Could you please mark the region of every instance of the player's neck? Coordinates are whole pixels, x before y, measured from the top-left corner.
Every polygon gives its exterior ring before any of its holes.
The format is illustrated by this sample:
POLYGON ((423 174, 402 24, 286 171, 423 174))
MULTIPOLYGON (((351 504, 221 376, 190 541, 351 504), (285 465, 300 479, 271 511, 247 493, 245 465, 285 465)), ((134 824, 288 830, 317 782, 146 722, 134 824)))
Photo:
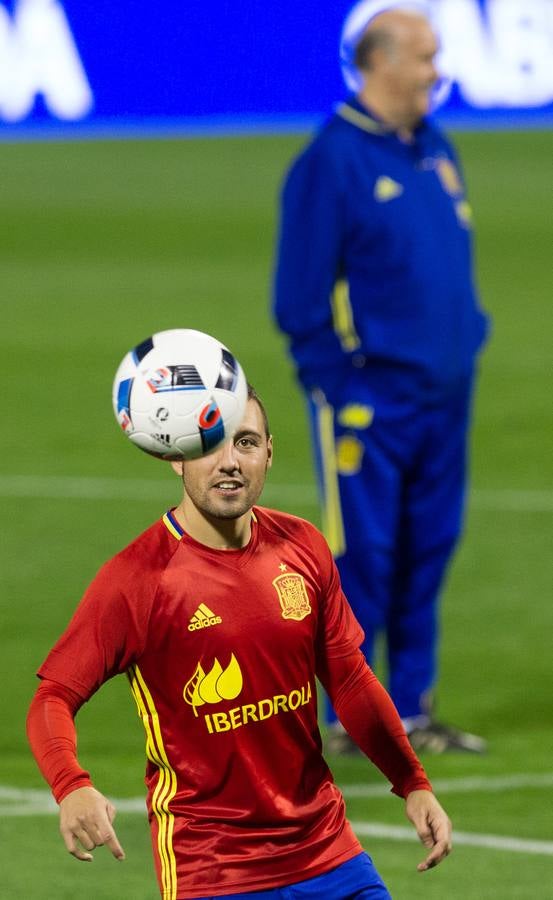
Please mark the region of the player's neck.
POLYGON ((215 518, 206 513, 199 510, 192 504, 185 500, 176 507, 173 514, 186 533, 196 541, 210 548, 220 550, 234 550, 243 548, 249 543, 251 536, 251 529, 252 513, 249 509, 244 515, 231 519, 215 518))

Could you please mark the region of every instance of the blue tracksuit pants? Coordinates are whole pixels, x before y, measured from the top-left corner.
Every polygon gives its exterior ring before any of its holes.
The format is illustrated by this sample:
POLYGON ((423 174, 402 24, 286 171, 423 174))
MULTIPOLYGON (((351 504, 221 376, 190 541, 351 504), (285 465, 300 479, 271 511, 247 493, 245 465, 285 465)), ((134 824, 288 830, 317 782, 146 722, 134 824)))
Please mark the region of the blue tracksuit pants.
MULTIPOLYGON (((402 718, 415 716, 428 711, 428 702, 437 674, 438 600, 447 566, 461 532, 466 480, 467 437, 471 402, 471 382, 467 381, 445 404, 422 406, 413 402, 387 403, 381 399, 373 404, 370 392, 333 410, 321 396, 308 400, 322 509, 323 529, 334 552, 346 596, 366 635, 362 648, 370 665, 373 661, 375 638, 381 631, 385 636, 388 667, 388 688, 402 718)), ((329 709, 329 722, 336 717, 329 709)))
MULTIPOLYGON (((297 881, 288 886, 261 891, 248 892, 217 897, 207 897, 200 900, 392 900, 390 895, 367 853, 363 852, 324 874, 307 879, 297 881)), ((301 880, 301 872, 297 875, 301 880)))

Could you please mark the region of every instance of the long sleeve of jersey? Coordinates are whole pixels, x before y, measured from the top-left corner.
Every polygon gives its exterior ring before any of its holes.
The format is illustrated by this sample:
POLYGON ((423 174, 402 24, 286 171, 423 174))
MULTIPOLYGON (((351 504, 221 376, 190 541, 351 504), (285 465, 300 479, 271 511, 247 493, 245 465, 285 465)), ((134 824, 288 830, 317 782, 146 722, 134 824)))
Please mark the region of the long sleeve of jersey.
POLYGON ((42 775, 50 786, 57 803, 78 787, 93 786, 89 775, 79 764, 76 751, 77 741, 74 718, 84 700, 71 690, 55 682, 46 679, 41 682, 30 706, 27 719, 27 734, 30 745, 42 775))
POLYGON ((396 709, 388 694, 367 664, 361 652, 357 651, 344 657, 327 659, 319 667, 318 675, 331 699, 339 720, 359 747, 389 780, 392 785, 392 791, 403 798, 413 790, 432 789, 423 767, 412 749, 396 709))

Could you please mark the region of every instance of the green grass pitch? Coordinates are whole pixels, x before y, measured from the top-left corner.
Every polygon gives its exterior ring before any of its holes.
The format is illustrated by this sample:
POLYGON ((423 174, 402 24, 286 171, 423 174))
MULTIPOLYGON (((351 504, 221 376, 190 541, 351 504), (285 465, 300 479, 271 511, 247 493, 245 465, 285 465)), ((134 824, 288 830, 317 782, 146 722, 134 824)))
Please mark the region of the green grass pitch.
MULTIPOLYGON (((0 144, 2 179, 0 261, 2 293, 2 472, 1 620, 0 839, 3 896, 25 900, 125 898, 152 900, 157 896, 145 817, 121 812, 117 829, 128 859, 119 865, 100 849, 92 865, 79 864, 67 855, 58 836, 55 816, 40 813, 43 784, 25 743, 23 718, 35 685, 34 673, 99 565, 174 502, 179 493, 169 467, 136 451, 117 431, 109 397, 114 370, 125 350, 154 331, 183 325, 213 332, 232 348, 268 405, 275 437, 275 461, 264 500, 319 522, 303 405, 281 339, 269 319, 268 306, 278 187, 285 166, 304 136, 189 140, 0 144)), ((458 134, 475 215, 479 274, 484 303, 494 317, 494 335, 484 355, 473 436, 472 487, 465 537, 443 596, 440 708, 443 718, 487 736, 491 747, 486 757, 450 756, 423 759, 461 838, 451 857, 435 871, 419 875, 414 869, 423 852, 416 842, 380 836, 362 838, 397 900, 526 900, 553 898, 552 832, 553 736, 551 693, 553 456, 551 452, 551 232, 553 132, 458 134)), ((123 799, 142 795, 144 740, 124 678, 108 684, 78 716, 80 757, 104 792, 123 799)), ((348 810, 355 823, 405 827, 401 800, 380 794, 381 776, 360 759, 333 761, 337 780, 349 790, 348 810), (368 796, 357 796, 351 785, 368 784, 368 796)))

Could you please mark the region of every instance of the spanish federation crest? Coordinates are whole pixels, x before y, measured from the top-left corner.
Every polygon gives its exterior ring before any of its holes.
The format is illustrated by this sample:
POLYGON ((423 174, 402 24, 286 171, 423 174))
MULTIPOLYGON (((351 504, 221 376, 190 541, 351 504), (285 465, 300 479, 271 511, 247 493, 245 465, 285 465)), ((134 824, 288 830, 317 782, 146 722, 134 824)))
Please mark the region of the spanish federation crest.
POLYGON ((273 584, 278 594, 279 600, 282 610, 282 617, 285 619, 291 619, 300 621, 312 612, 303 576, 298 573, 291 573, 280 574, 278 577, 273 580, 273 584))

